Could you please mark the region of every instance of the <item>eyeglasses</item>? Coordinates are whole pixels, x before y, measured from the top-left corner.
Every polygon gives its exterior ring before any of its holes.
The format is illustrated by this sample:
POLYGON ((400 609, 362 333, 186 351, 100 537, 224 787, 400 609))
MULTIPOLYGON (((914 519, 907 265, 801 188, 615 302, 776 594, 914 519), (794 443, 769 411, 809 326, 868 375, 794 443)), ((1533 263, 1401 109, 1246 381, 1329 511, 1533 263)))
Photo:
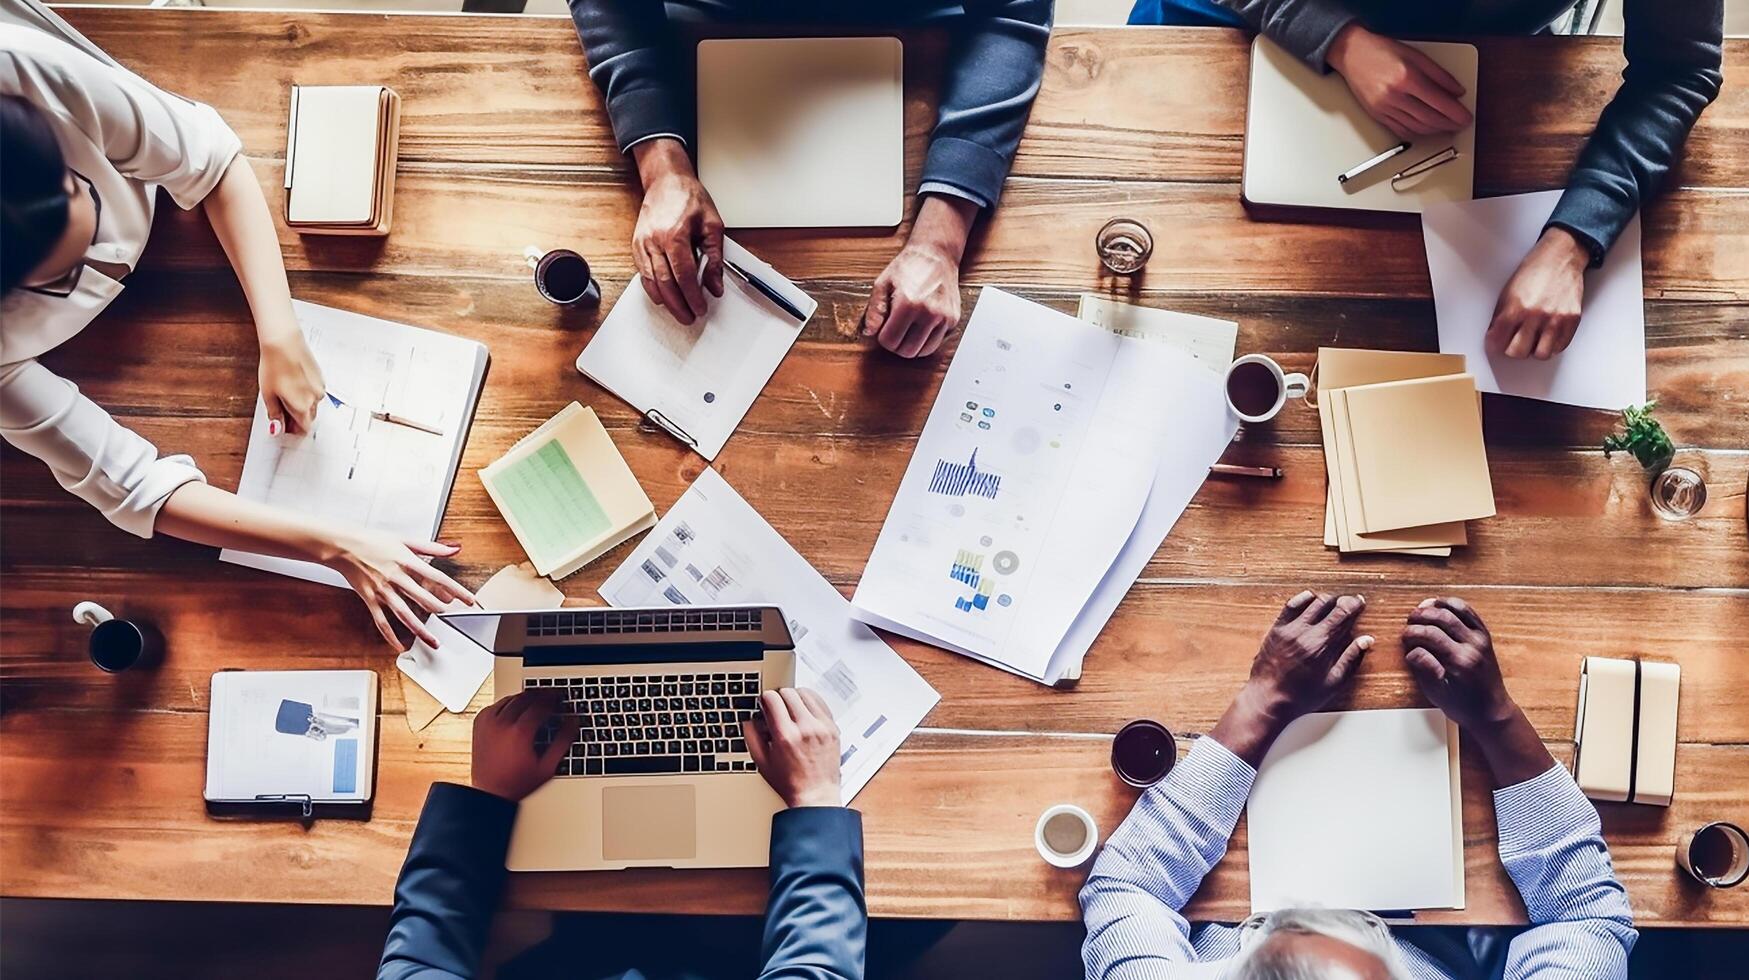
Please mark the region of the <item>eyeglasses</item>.
POLYGON ((1412 183, 1415 179, 1457 159, 1460 155, 1455 146, 1449 146, 1408 166, 1393 176, 1390 181, 1393 189, 1401 190, 1404 184, 1412 183))
MULTIPOLYGON (((30 291, 57 298, 68 298, 76 291, 86 265, 86 260, 82 256, 79 261, 66 273, 50 283, 38 286, 20 287, 30 291)), ((84 184, 93 204, 93 231, 90 245, 94 247, 98 240, 101 221, 102 200, 91 180, 76 171, 69 171, 76 178, 84 184)))

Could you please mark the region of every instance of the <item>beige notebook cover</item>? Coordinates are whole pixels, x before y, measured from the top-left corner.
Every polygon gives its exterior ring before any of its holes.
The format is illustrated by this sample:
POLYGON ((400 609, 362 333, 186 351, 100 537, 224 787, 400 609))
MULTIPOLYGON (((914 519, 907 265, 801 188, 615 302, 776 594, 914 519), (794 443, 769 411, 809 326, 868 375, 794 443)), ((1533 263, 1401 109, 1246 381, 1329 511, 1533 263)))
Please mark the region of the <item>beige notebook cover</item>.
POLYGON ((592 409, 573 402, 480 472, 481 481, 540 575, 563 578, 656 522, 655 510, 592 409))
POLYGON ((902 221, 905 207, 903 54, 901 42, 895 37, 707 39, 697 45, 698 172, 728 227, 893 227, 902 221))
POLYGON ((1467 532, 1463 521, 1447 522, 1389 530, 1364 535, 1355 530, 1355 517, 1359 509, 1359 476, 1347 435, 1351 430, 1348 414, 1347 389, 1333 389, 1322 398, 1321 424, 1327 428, 1327 457, 1331 470, 1330 491, 1335 504, 1329 508, 1339 545, 1348 552, 1404 551, 1414 554, 1449 556, 1451 546, 1467 544, 1467 532))
POLYGON ((386 227, 398 130, 398 96, 381 85, 294 86, 289 122, 286 173, 286 220, 293 226, 318 226, 367 232, 386 227))
MULTIPOLYGON (((1473 198, 1475 124, 1456 133, 1414 138, 1409 149, 1343 184, 1335 178, 1402 140, 1367 115, 1337 72, 1318 73, 1275 43, 1260 36, 1253 42, 1245 140, 1242 191, 1245 201, 1264 205, 1420 212, 1426 203, 1473 198), (1454 160, 1393 186, 1391 176, 1451 146, 1459 154, 1454 160)), ((1459 101, 1476 112, 1477 47, 1460 43, 1408 42, 1442 65, 1467 89, 1459 101)))
POLYGON ((1360 386, 1342 390, 1356 483, 1352 489, 1348 518, 1353 531, 1367 533, 1493 516, 1495 509, 1473 376, 1467 374, 1360 386))

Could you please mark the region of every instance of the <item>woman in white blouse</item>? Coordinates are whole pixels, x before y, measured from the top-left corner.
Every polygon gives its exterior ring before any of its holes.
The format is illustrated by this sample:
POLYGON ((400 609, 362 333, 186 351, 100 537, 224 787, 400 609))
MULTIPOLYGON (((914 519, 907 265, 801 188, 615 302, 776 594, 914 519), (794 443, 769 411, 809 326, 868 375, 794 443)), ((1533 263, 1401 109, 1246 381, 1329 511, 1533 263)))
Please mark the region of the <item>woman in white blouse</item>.
POLYGON ((453 556, 457 547, 328 523, 211 487, 187 455, 162 456, 150 442, 123 426, 36 359, 84 329, 116 296, 146 246, 158 187, 184 209, 202 206, 242 285, 253 316, 260 348, 259 388, 275 434, 306 429, 324 392, 321 374, 296 324, 273 219, 237 136, 210 107, 178 98, 43 31, 0 23, 0 292, 0 429, 7 441, 46 463, 62 486, 93 505, 118 527, 144 538, 158 532, 200 543, 320 562, 341 573, 364 601, 384 639, 402 648, 391 621, 435 646, 421 610, 437 611, 456 598, 472 604, 472 595, 428 562, 428 556, 453 556))

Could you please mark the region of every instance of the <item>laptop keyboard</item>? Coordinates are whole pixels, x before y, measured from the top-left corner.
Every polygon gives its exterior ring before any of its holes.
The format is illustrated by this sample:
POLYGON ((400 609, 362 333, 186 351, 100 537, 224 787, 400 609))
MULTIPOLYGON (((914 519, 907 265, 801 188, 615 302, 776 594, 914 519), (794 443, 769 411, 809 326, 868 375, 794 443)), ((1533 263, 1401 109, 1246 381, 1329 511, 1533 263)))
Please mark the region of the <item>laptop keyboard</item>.
MULTIPOLYGON (((762 677, 756 672, 654 674, 525 679, 525 689, 558 688, 565 690, 562 712, 580 717, 579 735, 555 771, 557 776, 604 776, 756 771, 744 741, 741 722, 756 715, 762 677)), ((544 751, 553 732, 547 731, 539 742, 544 751)))
POLYGON ((580 609, 530 615, 526 621, 526 635, 532 637, 597 636, 671 632, 675 631, 730 632, 759 631, 763 624, 761 608, 728 608, 682 609, 625 610, 598 608, 580 609))

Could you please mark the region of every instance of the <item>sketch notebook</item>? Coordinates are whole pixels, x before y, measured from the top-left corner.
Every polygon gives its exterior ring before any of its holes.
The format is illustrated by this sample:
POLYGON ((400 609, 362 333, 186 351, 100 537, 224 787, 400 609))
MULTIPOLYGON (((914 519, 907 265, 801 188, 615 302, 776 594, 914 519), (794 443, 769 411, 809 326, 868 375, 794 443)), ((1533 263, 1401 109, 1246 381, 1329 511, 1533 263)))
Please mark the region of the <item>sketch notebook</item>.
POLYGON ((206 776, 203 796, 209 803, 291 805, 310 815, 306 805, 364 805, 372 796, 376 742, 378 681, 374 670, 227 671, 212 674, 206 776))
POLYGON ((573 403, 517 443, 507 454, 480 471, 480 479, 540 575, 563 578, 656 522, 655 510, 592 409, 573 403))
MULTIPOLYGON (((258 397, 237 495, 341 523, 387 531, 406 539, 435 540, 453 484, 488 363, 488 348, 478 342, 408 325, 295 300, 294 311, 330 392, 343 398, 344 405, 322 400, 311 432, 268 436, 265 408, 258 397), (378 409, 438 430, 434 433, 372 418, 378 409)), ((224 549, 220 560, 345 588, 343 576, 320 564, 224 549)))
MULTIPOLYGON (((1242 196, 1246 202, 1262 205, 1413 212, 1432 202, 1473 198, 1475 124, 1456 133, 1414 138, 1411 148, 1342 184, 1336 177, 1402 140, 1367 115, 1337 72, 1319 73, 1275 43, 1259 35, 1253 44, 1244 149, 1242 196), (1457 149, 1456 159, 1392 186, 1392 175, 1449 147, 1457 149)), ((1475 114, 1478 56, 1474 44, 1409 41, 1454 76, 1467 90, 1459 100, 1475 114)))
POLYGON ((1290 723, 1261 763, 1247 806, 1247 833, 1253 913, 1301 905, 1372 910, 1461 909, 1465 905, 1462 810, 1457 728, 1436 708, 1313 713, 1290 723))

